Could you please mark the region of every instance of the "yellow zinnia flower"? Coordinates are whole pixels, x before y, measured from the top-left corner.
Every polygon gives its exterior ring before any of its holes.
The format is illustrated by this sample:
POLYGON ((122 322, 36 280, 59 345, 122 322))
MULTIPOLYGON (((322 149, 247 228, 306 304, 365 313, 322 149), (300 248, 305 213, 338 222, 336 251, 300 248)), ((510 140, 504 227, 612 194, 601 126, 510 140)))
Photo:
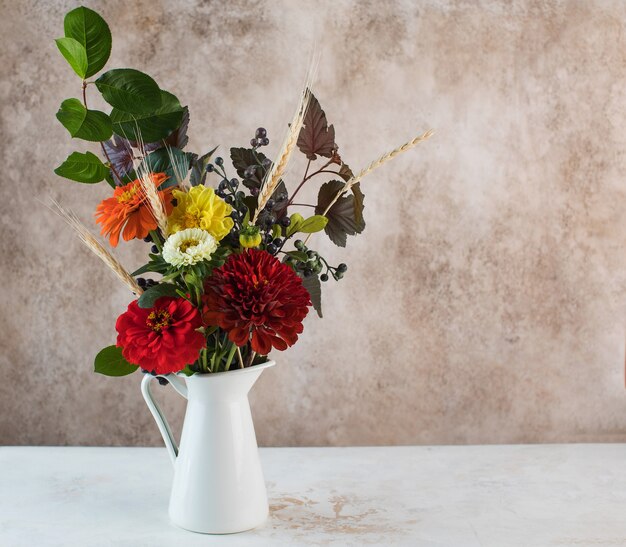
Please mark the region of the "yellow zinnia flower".
POLYGON ((232 207, 215 194, 212 188, 201 185, 192 187, 188 192, 173 190, 173 197, 178 201, 168 219, 168 230, 170 234, 190 228, 199 228, 208 232, 218 241, 222 239, 230 232, 234 225, 233 219, 228 216, 232 211, 232 207))

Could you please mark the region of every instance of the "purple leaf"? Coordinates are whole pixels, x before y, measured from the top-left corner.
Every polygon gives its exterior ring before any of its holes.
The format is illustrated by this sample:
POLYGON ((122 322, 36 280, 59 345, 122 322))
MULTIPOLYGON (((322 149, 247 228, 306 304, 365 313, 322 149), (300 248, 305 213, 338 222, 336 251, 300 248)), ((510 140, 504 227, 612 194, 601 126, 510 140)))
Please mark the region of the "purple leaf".
MULTIPOLYGON (((334 244, 345 248, 347 240, 347 235, 355 235, 361 233, 365 227, 365 223, 362 216, 363 202, 363 195, 356 184, 352 190, 355 195, 344 195, 338 199, 326 214, 326 216, 329 220, 324 230, 334 244)), ((322 215, 328 206, 334 199, 336 195, 344 186, 343 182, 336 180, 332 180, 323 184, 319 190, 318 199, 318 203, 315 209, 316 214, 322 215)))
POLYGON ((311 95, 310 101, 304 119, 304 124, 300 132, 297 143, 298 148, 306 155, 309 160, 316 160, 318 155, 329 158, 333 156, 333 152, 337 149, 335 142, 335 134, 333 125, 328 126, 327 120, 324 112, 315 96, 311 95))

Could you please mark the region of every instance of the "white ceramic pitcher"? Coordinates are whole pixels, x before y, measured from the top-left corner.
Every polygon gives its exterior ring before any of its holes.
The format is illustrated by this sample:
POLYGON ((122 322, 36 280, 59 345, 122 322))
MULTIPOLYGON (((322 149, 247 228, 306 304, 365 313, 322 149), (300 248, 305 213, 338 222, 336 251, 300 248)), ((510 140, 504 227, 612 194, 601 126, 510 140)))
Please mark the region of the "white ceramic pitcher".
POLYGON ((274 365, 273 360, 259 365, 225 372, 189 376, 168 374, 164 376, 176 391, 188 400, 179 449, 176 443, 168 423, 151 394, 151 381, 159 377, 146 374, 141 385, 144 398, 157 423, 174 466, 174 477, 169 506, 170 519, 177 525, 190 531, 215 534, 235 533, 251 529, 260 525, 266 520, 268 513, 267 495, 248 398, 248 393, 264 369, 274 365))

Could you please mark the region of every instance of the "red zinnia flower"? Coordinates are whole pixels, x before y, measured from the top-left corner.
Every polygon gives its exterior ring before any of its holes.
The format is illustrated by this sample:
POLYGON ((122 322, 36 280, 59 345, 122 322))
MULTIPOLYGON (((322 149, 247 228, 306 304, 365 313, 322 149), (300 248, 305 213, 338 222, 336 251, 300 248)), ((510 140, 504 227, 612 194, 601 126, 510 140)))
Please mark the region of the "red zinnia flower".
POLYGON ((204 321, 210 325, 216 325, 228 332, 229 339, 239 346, 245 345, 251 337, 251 348, 261 355, 267 355, 272 348, 283 350, 295 343, 303 329, 302 321, 307 314, 311 302, 308 292, 294 270, 265 251, 249 249, 240 254, 232 255, 222 267, 214 269, 211 277, 205 281, 204 310, 204 321))
POLYGON ((194 363, 205 344, 205 336, 196 330, 202 326, 201 315, 197 308, 183 298, 160 297, 152 308, 140 308, 136 300, 130 303, 127 311, 118 317, 115 328, 118 332, 117 346, 122 348, 122 354, 127 361, 149 371, 153 371, 158 374, 166 374, 180 371, 187 365, 194 363))

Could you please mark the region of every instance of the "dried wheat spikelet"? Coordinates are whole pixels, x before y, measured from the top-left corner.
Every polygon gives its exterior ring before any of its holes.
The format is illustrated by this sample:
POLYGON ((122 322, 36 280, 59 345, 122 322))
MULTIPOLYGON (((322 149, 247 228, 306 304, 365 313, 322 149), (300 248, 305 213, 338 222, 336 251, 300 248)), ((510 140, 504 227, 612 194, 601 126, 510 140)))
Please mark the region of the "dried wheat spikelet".
POLYGON ((145 198, 148 204, 149 209, 159 228, 163 234, 167 234, 167 215, 164 202, 159 193, 157 188, 151 178, 150 173, 145 163, 146 154, 144 143, 138 126, 136 130, 137 139, 137 145, 138 155, 132 154, 133 160, 133 165, 145 198))
POLYGON ((54 208, 50 207, 50 209, 64 219, 71 228, 73 228, 81 240, 94 254, 100 258, 126 287, 138 296, 144 293, 142 289, 122 265, 95 237, 73 212, 65 209, 55 200, 51 200, 54 208))
POLYGON ((342 195, 349 190, 363 178, 367 175, 387 162, 393 159, 402 153, 414 147, 428 139, 434 134, 434 130, 429 130, 421 135, 416 137, 412 140, 393 150, 381 156, 377 159, 373 161, 366 167, 346 182, 341 190, 336 195, 332 202, 328 205, 323 214, 326 215, 330 209, 342 195))
MULTIPOLYGON (((434 130, 429 130, 395 149, 381 156, 377 159, 373 161, 356 175, 350 178, 337 193, 333 199, 321 215, 326 216, 332 207, 344 193, 348 191, 364 177, 376 169, 400 154, 414 147, 430 138, 434 134, 434 130)), ((313 234, 309 234, 304 242, 306 244, 313 234)))
POLYGON ((310 83, 308 80, 302 93, 298 108, 290 125, 285 139, 276 160, 269 171, 267 172, 260 190, 258 198, 258 204, 251 224, 255 224, 259 214, 273 194, 280 181, 286 169, 292 153, 296 145, 308 106, 311 94, 310 83))
POLYGON ((159 228, 163 234, 167 234, 167 216, 164 202, 160 195, 156 185, 154 183, 149 173, 142 171, 138 173, 140 185, 144 194, 146 200, 149 206, 150 211, 156 221, 159 228))
POLYGON ((186 161, 180 158, 176 158, 172 151, 172 147, 166 144, 166 150, 172 166, 173 174, 179 188, 184 191, 188 191, 191 187, 190 180, 191 171, 187 167, 186 161))

